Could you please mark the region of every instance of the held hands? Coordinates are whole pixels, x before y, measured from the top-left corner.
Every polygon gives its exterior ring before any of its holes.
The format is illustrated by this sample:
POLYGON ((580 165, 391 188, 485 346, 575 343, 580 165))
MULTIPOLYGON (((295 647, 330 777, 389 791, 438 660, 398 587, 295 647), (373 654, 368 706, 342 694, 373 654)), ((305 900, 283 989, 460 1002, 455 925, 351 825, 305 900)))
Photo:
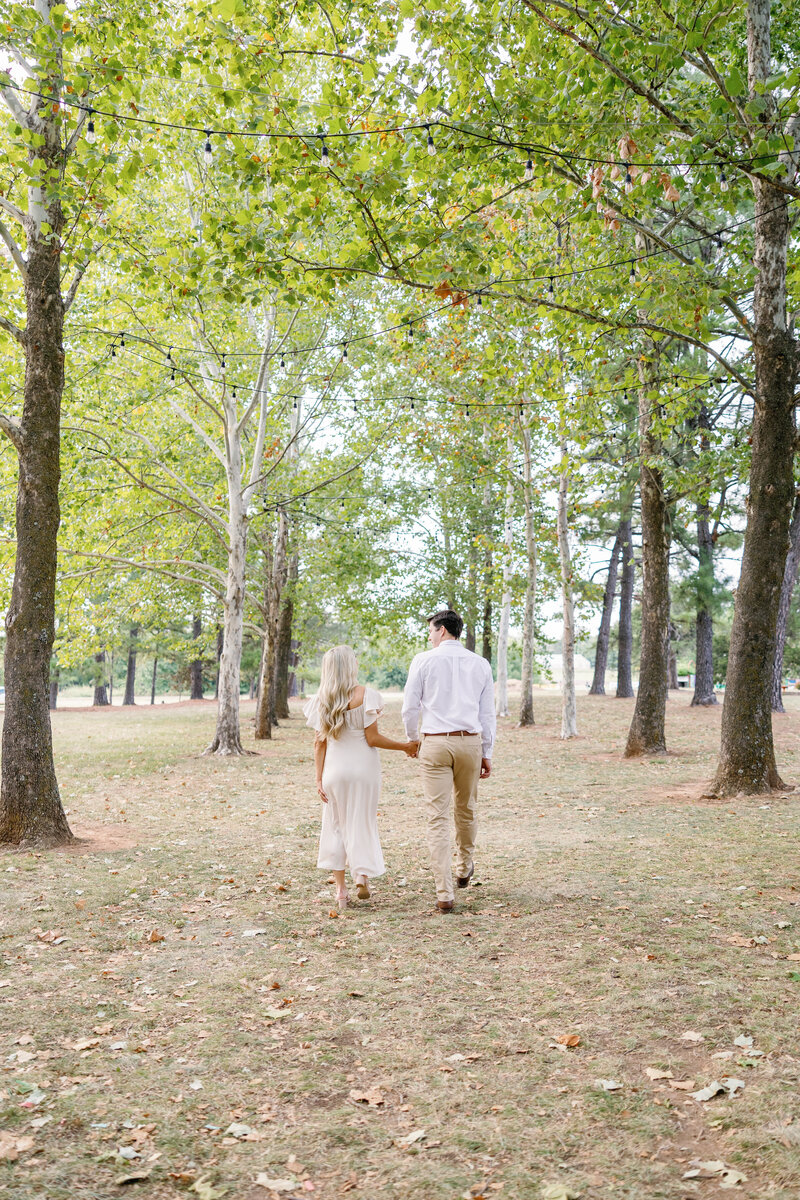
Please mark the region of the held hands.
POLYGON ((481 779, 485 779, 489 777, 491 773, 491 761, 485 758, 481 758, 481 766, 479 778, 481 779))
POLYGON ((404 751, 409 758, 417 758, 419 753, 420 743, 417 741, 409 741, 404 747, 404 751))

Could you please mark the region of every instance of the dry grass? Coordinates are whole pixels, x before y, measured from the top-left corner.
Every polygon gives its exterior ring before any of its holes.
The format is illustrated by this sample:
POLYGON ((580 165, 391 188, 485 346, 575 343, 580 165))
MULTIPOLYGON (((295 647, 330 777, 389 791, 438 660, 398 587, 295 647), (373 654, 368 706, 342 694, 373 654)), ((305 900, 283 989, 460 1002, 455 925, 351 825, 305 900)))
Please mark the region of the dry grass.
MULTIPOLYGON (((0 1196, 40 1200, 86 1200, 132 1192, 152 1200, 201 1196, 268 1200, 256 1177, 296 1181, 281 1197, 442 1200, 465 1195, 532 1199, 553 1183, 589 1199, 677 1200, 721 1195, 718 1179, 683 1179, 693 1160, 721 1160, 748 1176, 739 1195, 794 1200, 800 1193, 797 1020, 800 877, 796 841, 797 800, 791 795, 721 804, 700 798, 714 763, 720 711, 690 710, 684 697, 669 700, 669 756, 661 761, 624 762, 619 755, 632 702, 585 697, 579 707, 580 740, 558 740, 558 697, 542 691, 534 730, 503 729, 493 778, 481 787, 481 831, 476 877, 451 917, 434 914, 415 766, 386 753, 381 825, 388 870, 371 901, 333 919, 326 880, 314 868, 318 823, 307 732, 297 715, 257 757, 228 763, 195 757, 214 726, 212 705, 56 714, 55 729, 62 784, 74 824, 94 838, 79 852, 5 855, 2 930, 0 1127, 24 1142, 16 1162, 0 1161, 0 1196), (728 1073, 745 1081, 742 1094, 699 1103, 671 1084, 693 1078, 697 1089, 728 1073), (740 1034, 752 1035, 758 1055, 733 1045, 740 1034), (225 1132, 232 1122, 253 1131, 243 1140, 225 1132), (133 1172, 148 1175, 128 1188, 114 1181, 133 1172), (672 1072, 672 1080, 648 1079, 647 1067, 672 1072), (575 1034, 580 1045, 566 1050, 556 1039, 575 1034), (622 1089, 605 1093, 597 1079, 618 1081, 622 1089)), ((791 697, 789 715, 776 721, 784 777, 799 780, 800 698, 791 697)), ((385 727, 400 730, 395 705, 385 727)))

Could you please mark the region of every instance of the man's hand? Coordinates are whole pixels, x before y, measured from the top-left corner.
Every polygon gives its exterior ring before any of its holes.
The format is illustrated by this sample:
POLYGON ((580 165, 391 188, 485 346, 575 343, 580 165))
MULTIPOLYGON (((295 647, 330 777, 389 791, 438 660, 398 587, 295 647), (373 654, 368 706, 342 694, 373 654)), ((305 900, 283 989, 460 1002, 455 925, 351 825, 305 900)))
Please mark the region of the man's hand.
POLYGON ((481 759, 480 779, 485 779, 489 777, 491 773, 491 761, 485 758, 481 759))
POLYGON ((419 741, 409 741, 404 749, 407 756, 411 758, 417 758, 419 753, 420 744, 419 741))
POLYGON ((317 790, 319 795, 324 803, 328 803, 328 798, 324 791, 323 786, 321 780, 317 780, 317 790))

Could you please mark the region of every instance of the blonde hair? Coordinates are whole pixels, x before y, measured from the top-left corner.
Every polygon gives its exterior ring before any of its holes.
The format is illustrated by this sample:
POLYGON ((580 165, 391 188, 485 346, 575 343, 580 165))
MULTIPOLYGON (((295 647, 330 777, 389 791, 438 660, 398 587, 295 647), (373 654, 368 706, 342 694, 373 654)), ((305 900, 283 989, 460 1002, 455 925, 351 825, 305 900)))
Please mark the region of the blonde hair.
POLYGON ((345 725, 345 714, 349 707, 352 692, 357 683, 358 666, 354 650, 349 645, 338 645, 328 650, 322 658, 320 685, 318 693, 319 712, 322 737, 337 739, 345 725))

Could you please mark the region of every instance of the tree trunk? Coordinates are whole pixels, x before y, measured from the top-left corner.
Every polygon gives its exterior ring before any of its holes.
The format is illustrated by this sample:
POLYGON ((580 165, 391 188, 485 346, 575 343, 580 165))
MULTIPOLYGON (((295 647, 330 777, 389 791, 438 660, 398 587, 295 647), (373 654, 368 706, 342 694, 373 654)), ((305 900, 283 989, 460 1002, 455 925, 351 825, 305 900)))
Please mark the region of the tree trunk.
POLYGON ((538 559, 533 507, 532 470, 530 428, 527 417, 519 416, 519 422, 523 445, 523 493, 525 516, 526 558, 526 587, 523 619, 521 681, 521 696, 519 722, 520 727, 528 727, 535 724, 532 694, 534 666, 535 611, 538 559))
POLYGON ((57 707, 58 694, 59 690, 59 679, 60 671, 57 666, 51 673, 49 688, 49 711, 56 711, 57 707))
POLYGON ((294 611, 294 586, 298 578, 299 568, 298 556, 294 554, 290 562, 288 578, 280 613, 278 629, 275 676, 275 714, 278 719, 288 719, 290 715, 289 705, 291 668, 297 660, 293 650, 292 632, 294 611))
POLYGON ((151 687, 151 694, 150 703, 152 707, 155 703, 158 657, 157 650, 154 654, 151 687))
MULTIPOLYGON (((786 272, 789 235, 788 196, 767 182, 753 180, 755 203, 754 246, 755 281, 753 307, 755 379, 755 398, 751 436, 751 459, 745 538, 731 636, 722 719, 720 758, 712 790, 718 795, 755 794, 783 786, 776 767, 772 728, 772 694, 778 612, 789 541, 789 528, 795 491, 793 473, 795 441, 794 389, 797 366, 797 346, 786 320, 786 272)), ((762 115, 775 117, 775 97, 767 88, 770 71, 770 0, 747 0, 749 90, 752 102, 769 107, 762 115)), ((770 136, 767 121, 759 136, 770 136)))
POLYGON ((107 686, 105 675, 105 663, 106 657, 105 650, 94 655, 94 661, 98 664, 98 668, 95 674, 95 685, 94 690, 93 705, 100 707, 109 706, 107 686))
POLYGON ((123 700, 123 706, 135 705, 135 680, 137 653, 138 626, 132 626, 130 630, 130 635, 127 664, 125 689, 123 700))
POLYGON ((575 635, 571 553, 569 544, 567 503, 569 480, 566 445, 562 442, 561 449, 562 468, 560 478, 557 505, 557 529, 562 588, 563 629, 562 638, 562 693, 563 699, 561 733, 561 739, 569 739, 577 736, 577 720, 574 663, 575 635))
POLYGON ((782 698, 783 662, 789 615, 794 590, 800 568, 800 494, 796 494, 790 528, 789 548, 784 573, 776 626, 776 643, 773 676, 772 701, 772 711, 781 713, 785 711, 782 698))
POLYGON ((629 515, 620 525, 621 555, 621 574, 618 643, 618 660, 616 698, 630 698, 634 696, 632 677, 632 647, 633 643, 632 616, 635 576, 635 562, 632 539, 632 522, 629 515))
POLYGON ((216 631, 216 648, 215 648, 217 668, 215 682, 215 692, 214 697, 216 701, 219 697, 220 675, 220 667, 224 643, 224 635, 222 626, 218 624, 216 631))
MULTIPOLYGON (((190 665, 190 700, 203 700, 203 661, 201 656, 193 659, 190 665)), ((193 629, 192 634, 194 642, 200 640, 202 633, 202 618, 196 615, 193 619, 193 629)))
POLYGON ((667 680, 667 684, 668 690, 677 690, 679 685, 677 674, 677 654, 671 642, 668 643, 667 680))
POLYGON ((514 484, 510 474, 512 460, 513 444, 509 436, 507 447, 509 476, 506 488, 506 499, 504 525, 504 553, 502 574, 503 586, 497 644, 497 678, 495 707, 498 716, 508 716, 508 650, 511 604, 511 586, 513 539, 513 518, 514 484))
POLYGON ((275 698, 278 631, 281 603, 287 576, 287 555, 289 532, 289 517, 285 509, 280 509, 274 546, 265 552, 266 565, 264 597, 266 618, 263 638, 258 700, 255 724, 255 737, 259 739, 270 739, 272 727, 276 722, 275 713, 275 698))
POLYGON ((228 562, 224 608, 223 644, 219 667, 218 708, 215 736, 203 754, 225 756, 245 754, 241 741, 239 712, 241 657, 243 634, 247 521, 241 502, 241 484, 229 486, 230 518, 228 532, 228 562))
MULTIPOLYGON (((39 187, 31 185, 29 207, 34 219, 27 227, 25 370, 22 416, 16 441, 19 465, 16 505, 16 555, 11 597, 5 621, 5 711, 2 738, 2 782, 0 786, 0 842, 26 846, 51 846, 74 841, 61 803, 53 757, 49 707, 49 676, 55 628, 55 598, 60 468, 60 413, 64 379, 63 321, 64 309, 60 288, 61 268, 60 236, 64 220, 59 199, 52 199, 46 207, 39 187), (52 229, 45 236, 39 233, 40 222, 47 221, 52 229)), ((58 179, 64 166, 59 127, 40 112, 37 119, 44 143, 30 150, 30 159, 44 159, 42 167, 32 167, 35 178, 50 172, 58 179)), ((41 91, 49 93, 49 83, 41 83, 41 91)), ((41 108, 51 104, 42 97, 41 108)))
MULTIPOLYGON (((484 601, 482 633, 482 657, 491 664, 492 658, 492 600, 491 595, 486 594, 484 601)), ((490 576, 486 586, 490 586, 490 576)))
POLYGON ((654 434, 648 383, 652 371, 651 364, 640 361, 639 417, 640 469, 640 491, 642 515, 642 595, 641 614, 642 624, 639 681, 634 712, 625 751, 626 757, 666 752, 665 725, 667 690, 669 611, 669 538, 667 505, 665 500, 662 472, 654 463, 660 452, 660 441, 654 434))
POLYGON ((603 599, 603 605, 600 626, 598 631, 592 684, 589 690, 590 695, 605 695, 605 679, 608 657, 610 628, 615 597, 618 566, 621 548, 622 522, 618 528, 610 559, 603 599))
POLYGON ((707 501, 700 501, 696 507, 697 543, 698 549, 696 632, 695 671, 695 691, 691 702, 692 706, 712 706, 718 703, 714 690, 713 663, 713 617, 712 612, 714 580, 713 543, 709 522, 709 509, 707 501))

